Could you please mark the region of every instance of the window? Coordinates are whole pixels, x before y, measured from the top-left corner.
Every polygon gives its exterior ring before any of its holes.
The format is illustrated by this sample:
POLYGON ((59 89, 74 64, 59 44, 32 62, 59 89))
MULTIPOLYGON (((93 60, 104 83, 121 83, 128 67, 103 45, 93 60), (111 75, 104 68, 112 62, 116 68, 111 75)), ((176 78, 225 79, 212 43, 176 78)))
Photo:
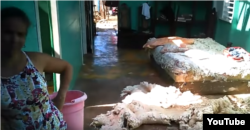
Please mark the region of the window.
POLYGON ((235 0, 224 0, 222 1, 214 1, 214 7, 216 8, 219 19, 220 19, 227 22, 232 23, 233 16, 234 10, 235 0))

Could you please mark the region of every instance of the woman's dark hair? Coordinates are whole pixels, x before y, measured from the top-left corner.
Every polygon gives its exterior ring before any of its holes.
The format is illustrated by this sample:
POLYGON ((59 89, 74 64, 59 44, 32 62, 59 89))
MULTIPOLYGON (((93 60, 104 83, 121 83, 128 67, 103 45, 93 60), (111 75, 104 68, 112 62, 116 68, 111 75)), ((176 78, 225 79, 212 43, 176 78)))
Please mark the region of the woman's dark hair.
POLYGON ((9 18, 14 18, 12 17, 19 18, 28 26, 26 27, 29 27, 31 23, 29 19, 25 13, 20 9, 15 7, 6 7, 8 8, 3 8, 1 11, 1 21, 3 21, 9 18))

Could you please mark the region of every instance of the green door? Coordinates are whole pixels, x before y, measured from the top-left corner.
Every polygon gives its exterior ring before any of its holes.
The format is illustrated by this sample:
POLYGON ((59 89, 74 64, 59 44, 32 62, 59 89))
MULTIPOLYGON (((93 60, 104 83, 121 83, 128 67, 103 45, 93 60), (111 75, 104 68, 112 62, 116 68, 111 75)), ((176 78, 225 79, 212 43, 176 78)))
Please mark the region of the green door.
MULTIPOLYGON (((48 1, 40 1, 38 2, 39 6, 39 13, 40 27, 41 35, 42 47, 43 53, 46 53, 52 56, 53 57, 55 57, 55 54, 53 40, 53 35, 51 19, 51 13, 50 2, 48 1)), ((57 91, 56 82, 56 78, 55 73, 51 74, 45 73, 45 77, 48 83, 48 87, 52 87, 52 86, 54 87, 53 89, 55 93, 57 91)), ((49 89, 51 88, 47 88, 49 89)))

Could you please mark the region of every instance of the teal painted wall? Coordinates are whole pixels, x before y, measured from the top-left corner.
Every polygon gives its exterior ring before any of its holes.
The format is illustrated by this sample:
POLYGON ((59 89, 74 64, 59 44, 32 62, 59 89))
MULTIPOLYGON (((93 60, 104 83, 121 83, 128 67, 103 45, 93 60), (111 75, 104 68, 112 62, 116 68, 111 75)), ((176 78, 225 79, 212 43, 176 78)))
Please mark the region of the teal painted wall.
POLYGON ((82 60, 81 41, 81 33, 80 18, 81 12, 79 8, 80 1, 58 1, 57 4, 58 8, 59 28, 61 47, 62 59, 66 60, 67 61, 72 65, 74 70, 73 73, 73 79, 70 86, 70 89, 72 89, 74 85, 79 73, 82 66, 82 60))
MULTIPOLYGON (((120 1, 119 4, 120 5, 124 3, 128 5, 129 8, 130 6, 131 12, 130 10, 131 14, 131 28, 135 30, 139 29, 138 28, 137 24, 138 22, 138 7, 142 5, 143 2, 144 4, 144 1, 120 1)), ((153 1, 149 1, 150 6, 151 5, 155 3, 153 1)))
POLYGON ((21 9, 26 13, 30 20, 32 24, 31 25, 29 29, 28 34, 26 40, 25 47, 22 49, 25 51, 34 51, 39 52, 39 46, 37 30, 36 12, 35 11, 35 2, 33 1, 1 1, 1 9, 6 7, 10 7, 12 6, 17 7, 21 9))
MULTIPOLYGON (((155 6, 155 1, 120 1, 119 3, 120 5, 124 3, 128 5, 129 8, 130 6, 131 12, 131 28, 135 30, 138 30, 138 9, 142 4, 143 3, 148 2, 151 7, 154 8, 155 6)), ((192 1, 173 1, 173 3, 180 6, 179 14, 184 14, 191 13, 192 8, 192 1)), ((203 1, 197 1, 197 10, 200 10, 196 12, 196 18, 197 20, 201 20, 205 19, 206 5, 207 4, 203 1)), ((164 35, 168 35, 169 33, 169 29, 168 25, 157 25, 156 27, 155 36, 164 35)), ((169 1, 156 1, 158 2, 157 6, 157 12, 156 16, 157 18, 160 14, 159 11, 166 5, 167 5, 169 1)), ((185 27, 179 26, 176 30, 176 35, 181 36, 186 36, 186 31, 185 27)), ((193 28, 191 33, 192 35, 197 34, 203 32, 201 27, 195 27, 193 28)), ((176 9, 175 12, 177 11, 176 9)), ((173 6, 172 8, 174 8, 173 6)))
POLYGON ((232 23, 228 23, 221 20, 218 20, 216 32, 215 40, 224 45, 226 45, 227 42, 232 42, 233 44, 233 46, 239 46, 244 48, 248 51, 250 51, 250 0, 243 1, 239 1, 237 0, 235 3, 233 20, 232 23))

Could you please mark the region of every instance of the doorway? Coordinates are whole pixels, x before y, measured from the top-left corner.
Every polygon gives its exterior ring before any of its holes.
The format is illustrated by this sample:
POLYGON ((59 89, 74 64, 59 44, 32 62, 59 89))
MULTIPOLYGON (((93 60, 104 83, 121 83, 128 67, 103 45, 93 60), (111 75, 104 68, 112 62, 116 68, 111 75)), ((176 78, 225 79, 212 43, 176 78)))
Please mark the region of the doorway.
POLYGON ((108 1, 98 0, 94 0, 94 20, 96 27, 96 35, 118 35, 118 1, 108 1))
MULTIPOLYGON (((40 27, 40 31, 42 46, 42 52, 52 56, 53 57, 55 57, 55 54, 53 40, 53 34, 52 30, 51 17, 50 12, 51 14, 50 7, 50 2, 48 1, 38 1, 38 9, 39 19, 40 27)), ((47 82, 48 88, 48 90, 50 94, 57 91, 56 79, 56 75, 53 73, 45 73, 44 75, 47 82)))
POLYGON ((86 27, 86 31, 87 47, 87 53, 93 53, 94 44, 95 28, 95 24, 93 18, 93 1, 84 1, 85 13, 86 27))

